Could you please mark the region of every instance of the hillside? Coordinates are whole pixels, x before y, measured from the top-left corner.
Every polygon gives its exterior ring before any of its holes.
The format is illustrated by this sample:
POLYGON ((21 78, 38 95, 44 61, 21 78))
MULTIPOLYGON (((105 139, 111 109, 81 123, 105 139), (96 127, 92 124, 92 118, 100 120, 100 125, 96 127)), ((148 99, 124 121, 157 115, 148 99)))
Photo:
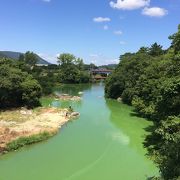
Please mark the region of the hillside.
POLYGON ((103 65, 99 66, 99 68, 103 68, 112 70, 116 68, 117 66, 117 64, 109 64, 107 65, 103 65))
MULTIPOLYGON (((13 59, 18 60, 21 53, 22 54, 24 53, 9 51, 0 51, 0 57, 4 57, 13 59)), ((50 63, 39 56, 37 54, 38 62, 37 64, 41 64, 48 65, 52 63, 50 63)))

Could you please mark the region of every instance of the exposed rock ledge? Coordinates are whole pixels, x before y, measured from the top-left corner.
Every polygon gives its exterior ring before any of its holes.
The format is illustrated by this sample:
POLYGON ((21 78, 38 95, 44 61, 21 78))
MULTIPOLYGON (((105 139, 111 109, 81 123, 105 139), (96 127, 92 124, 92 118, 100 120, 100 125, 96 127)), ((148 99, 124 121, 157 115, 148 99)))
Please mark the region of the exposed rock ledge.
POLYGON ((37 135, 44 132, 47 132, 53 135, 57 133, 59 129, 73 117, 73 118, 79 116, 79 113, 72 112, 71 114, 68 109, 46 108, 40 108, 34 111, 25 109, 14 110, 1 112, 0 113, 0 152, 6 151, 6 148, 7 144, 21 137, 28 137, 33 135, 37 135))
POLYGON ((56 94, 55 97, 56 100, 71 101, 80 101, 83 99, 79 96, 72 96, 68 94, 56 94))

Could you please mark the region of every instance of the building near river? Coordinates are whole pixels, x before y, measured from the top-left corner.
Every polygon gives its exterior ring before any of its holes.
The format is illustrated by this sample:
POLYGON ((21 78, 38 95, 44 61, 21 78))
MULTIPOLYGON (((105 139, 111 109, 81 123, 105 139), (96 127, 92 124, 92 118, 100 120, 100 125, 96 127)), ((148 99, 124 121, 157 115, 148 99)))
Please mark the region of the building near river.
POLYGON ((107 76, 112 73, 112 70, 104 69, 105 68, 102 68, 98 69, 94 69, 90 70, 91 72, 91 74, 96 75, 97 74, 102 75, 106 75, 107 76))

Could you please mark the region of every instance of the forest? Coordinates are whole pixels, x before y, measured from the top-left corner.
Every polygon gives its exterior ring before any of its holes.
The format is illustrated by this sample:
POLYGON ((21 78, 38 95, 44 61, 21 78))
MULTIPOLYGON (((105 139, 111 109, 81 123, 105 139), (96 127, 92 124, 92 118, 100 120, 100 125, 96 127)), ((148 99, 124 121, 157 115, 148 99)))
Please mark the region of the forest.
MULTIPOLYGON (((106 79, 105 92, 107 98, 118 98, 127 104, 134 106, 134 115, 144 117, 153 121, 154 125, 146 130, 151 133, 145 139, 144 145, 148 150, 148 154, 159 167, 162 178, 166 180, 173 179, 178 179, 180 176, 180 24, 178 27, 178 31, 168 37, 171 41, 171 45, 168 49, 164 50, 161 45, 155 43, 148 47, 142 47, 135 53, 127 53, 121 56, 120 57, 120 62, 113 73, 106 79)), ((152 179, 160 179, 157 177, 152 177, 152 179)))

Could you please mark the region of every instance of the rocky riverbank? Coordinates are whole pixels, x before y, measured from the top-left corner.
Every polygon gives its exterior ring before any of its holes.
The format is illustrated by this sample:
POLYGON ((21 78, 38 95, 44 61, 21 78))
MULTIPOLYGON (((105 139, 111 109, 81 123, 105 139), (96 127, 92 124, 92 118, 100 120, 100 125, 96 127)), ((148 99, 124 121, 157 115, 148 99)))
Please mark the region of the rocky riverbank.
POLYGON ((55 100, 71 101, 81 101, 82 99, 82 97, 78 96, 74 96, 67 94, 56 94, 52 96, 56 99, 55 100))
MULTIPOLYGON (((11 143, 13 142, 18 143, 18 139, 23 138, 21 137, 29 138, 33 137, 34 138, 34 142, 38 142, 42 139, 42 140, 57 133, 60 128, 71 119, 79 115, 79 113, 71 112, 67 109, 49 108, 39 108, 35 110, 29 110, 22 108, 24 109, 19 109, 0 112, 0 154, 9 150, 8 147, 13 144, 11 143), (38 141, 37 140, 38 137, 38 141)), ((31 139, 31 144, 33 143, 31 139)))

